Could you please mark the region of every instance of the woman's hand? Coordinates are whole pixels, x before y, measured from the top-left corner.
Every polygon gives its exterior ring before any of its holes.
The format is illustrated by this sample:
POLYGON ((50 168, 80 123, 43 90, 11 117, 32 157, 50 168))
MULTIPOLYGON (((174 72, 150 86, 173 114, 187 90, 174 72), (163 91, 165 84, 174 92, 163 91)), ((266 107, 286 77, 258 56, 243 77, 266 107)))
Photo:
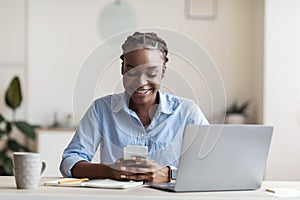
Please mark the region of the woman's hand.
POLYGON ((132 180, 136 181, 155 182, 168 182, 169 180, 168 174, 169 170, 168 167, 165 167, 160 165, 154 161, 146 159, 147 158, 137 157, 133 157, 132 159, 128 160, 121 159, 117 160, 114 164, 109 166, 113 169, 112 171, 111 178, 119 180, 132 180))

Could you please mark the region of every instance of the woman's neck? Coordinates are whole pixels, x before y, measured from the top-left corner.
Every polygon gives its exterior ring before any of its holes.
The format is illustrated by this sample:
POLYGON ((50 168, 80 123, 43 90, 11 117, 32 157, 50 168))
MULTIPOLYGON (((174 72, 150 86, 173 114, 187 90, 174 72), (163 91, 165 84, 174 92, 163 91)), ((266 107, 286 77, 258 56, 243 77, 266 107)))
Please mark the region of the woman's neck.
POLYGON ((157 109, 159 102, 159 95, 157 94, 155 99, 154 100, 150 102, 150 101, 144 104, 136 104, 131 98, 129 104, 129 108, 133 110, 137 115, 143 124, 145 126, 149 125, 157 109))

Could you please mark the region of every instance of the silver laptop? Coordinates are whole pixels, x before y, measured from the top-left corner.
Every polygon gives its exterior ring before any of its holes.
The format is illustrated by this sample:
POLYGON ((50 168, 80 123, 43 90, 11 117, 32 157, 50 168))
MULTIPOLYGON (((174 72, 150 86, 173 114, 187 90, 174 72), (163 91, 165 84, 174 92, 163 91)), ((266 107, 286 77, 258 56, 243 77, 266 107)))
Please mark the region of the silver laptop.
POLYGON ((266 164, 270 144, 273 131, 273 127, 262 125, 225 125, 188 126, 185 131, 181 151, 181 156, 179 159, 179 164, 177 174, 177 178, 175 183, 146 183, 150 186, 155 188, 178 192, 199 191, 216 191, 239 190, 252 190, 260 188, 262 181, 266 164))

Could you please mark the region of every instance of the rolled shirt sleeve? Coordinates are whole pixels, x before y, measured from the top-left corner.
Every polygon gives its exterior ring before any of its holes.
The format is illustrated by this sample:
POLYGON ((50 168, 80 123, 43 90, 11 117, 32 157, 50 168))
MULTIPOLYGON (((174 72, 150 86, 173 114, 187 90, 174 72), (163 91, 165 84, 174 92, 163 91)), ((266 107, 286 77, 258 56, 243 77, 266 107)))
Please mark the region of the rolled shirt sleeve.
POLYGON ((198 105, 193 101, 191 101, 190 104, 191 104, 190 109, 190 114, 188 118, 188 124, 199 125, 209 125, 209 123, 207 119, 206 118, 198 105))
POLYGON ((94 155, 99 145, 102 136, 99 130, 99 116, 97 115, 95 102, 93 103, 83 117, 79 124, 77 128, 74 136, 72 140, 68 146, 64 151, 62 156, 62 160, 60 166, 60 171, 64 177, 72 177, 71 169, 75 166, 74 165, 80 161, 86 161, 91 162, 94 155))

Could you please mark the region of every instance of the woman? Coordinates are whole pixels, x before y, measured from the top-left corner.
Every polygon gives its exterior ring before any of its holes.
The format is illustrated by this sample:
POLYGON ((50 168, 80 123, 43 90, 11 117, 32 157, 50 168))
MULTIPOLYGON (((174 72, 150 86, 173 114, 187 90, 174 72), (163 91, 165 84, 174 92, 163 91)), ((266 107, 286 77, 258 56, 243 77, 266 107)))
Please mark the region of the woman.
POLYGON ((193 101, 165 93, 159 91, 161 80, 165 77, 168 50, 166 42, 159 37, 154 33, 141 33, 137 32, 127 38, 122 47, 123 53, 120 57, 122 61, 121 72, 123 76, 123 84, 125 91, 120 94, 115 94, 103 97, 95 100, 82 119, 73 138, 68 147, 64 151, 60 169, 64 176, 71 177, 108 178, 118 180, 131 180, 153 182, 166 182, 170 180, 170 166, 177 166, 184 129, 188 124, 209 124, 198 106, 193 101), (123 160, 123 148, 128 145, 147 146, 149 151, 148 158, 137 157, 127 160, 123 160), (97 149, 101 143, 101 163, 90 163, 97 149))

